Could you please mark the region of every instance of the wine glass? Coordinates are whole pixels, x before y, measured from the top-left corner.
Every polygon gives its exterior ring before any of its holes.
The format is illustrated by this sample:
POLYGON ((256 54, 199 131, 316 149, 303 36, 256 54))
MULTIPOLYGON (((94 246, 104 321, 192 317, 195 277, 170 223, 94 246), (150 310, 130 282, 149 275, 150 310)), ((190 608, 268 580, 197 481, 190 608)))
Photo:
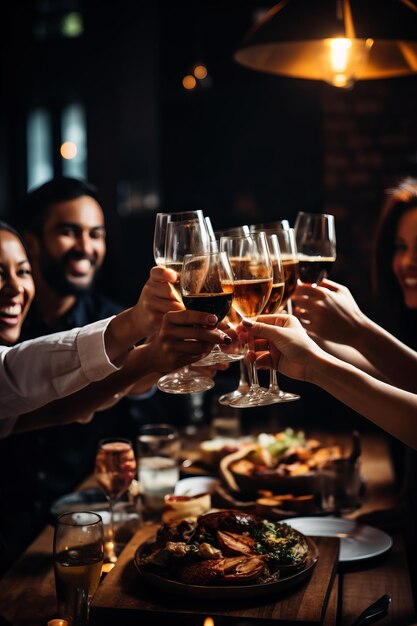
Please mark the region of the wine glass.
MULTIPOLYGON (((272 314, 278 312, 282 304, 282 300, 285 292, 285 277, 278 235, 278 231, 272 230, 264 230, 266 237, 273 270, 273 285, 270 296, 262 311, 262 314, 272 314)), ((278 383, 276 371, 270 368, 270 380, 268 390, 263 390, 258 404, 266 405, 270 404, 294 401, 300 399, 299 395, 280 390, 278 383)), ((281 229, 280 229, 281 234, 290 232, 281 229)))
POLYGON ((275 231, 276 235, 277 235, 281 253, 281 257, 284 273, 284 282, 285 284, 283 297, 281 303, 280 309, 283 309, 286 305, 290 314, 291 312, 291 304, 290 299, 296 288, 299 276, 299 263, 295 236, 295 232, 293 228, 289 228, 287 229, 279 229, 275 231))
MULTIPOLYGON (((189 253, 202 254, 207 253, 210 249, 209 235, 203 218, 203 220, 169 221, 167 225, 165 252, 165 267, 173 269, 177 272, 178 277, 173 286, 176 290, 178 299, 182 302, 179 285, 184 256, 189 253)), ((187 366, 181 369, 163 376, 158 380, 157 387, 162 391, 167 393, 182 394, 195 393, 211 389, 214 385, 213 379, 201 376, 187 366)))
POLYGON ((58 611, 59 615, 74 626, 87 626, 91 600, 99 584, 103 562, 104 544, 104 533, 102 519, 97 513, 80 511, 64 513, 58 517, 55 528, 53 547, 53 555, 58 611))
MULTIPOLYGON (((221 251, 227 251, 234 276, 234 294, 232 305, 243 319, 254 319, 262 312, 271 294, 273 282, 273 270, 265 232, 261 232, 237 237, 222 237, 220 241, 221 251)), ((250 363, 249 370, 250 387, 247 393, 230 402, 231 407, 248 408, 262 404, 262 394, 267 390, 262 390, 259 384, 255 363, 250 363)))
MULTIPOLYGON (((183 263, 180 281, 181 296, 186 309, 196 310, 215 314, 219 324, 229 312, 233 298, 233 273, 226 252, 213 251, 203 255, 185 255, 183 263)), ((207 356, 193 363, 193 367, 210 366, 222 363, 232 362, 243 358, 243 354, 225 354, 217 343, 207 356)))
POLYGON ((167 223, 170 221, 182 222, 181 221, 195 220, 200 221, 204 219, 202 210, 196 210, 192 211, 165 213, 161 212, 156 214, 153 244, 153 252, 156 265, 165 265, 165 253, 166 235, 167 223))
POLYGON ((256 232, 269 230, 273 231, 280 230, 286 230, 290 228, 289 220, 285 219, 277 220, 266 223, 254 224, 250 225, 250 232, 256 232))
POLYGON ((131 442, 127 439, 121 438, 109 438, 100 440, 96 454, 94 475, 97 482, 104 492, 109 503, 110 519, 105 547, 106 549, 106 560, 111 563, 115 563, 117 559, 115 538, 114 531, 114 505, 118 498, 127 490, 135 476, 136 466, 136 462, 131 442))
POLYGON ((324 214, 299 212, 295 224, 295 231, 299 262, 300 279, 303 283, 307 283, 316 286, 327 276, 332 266, 336 259, 336 241, 334 215, 324 214))

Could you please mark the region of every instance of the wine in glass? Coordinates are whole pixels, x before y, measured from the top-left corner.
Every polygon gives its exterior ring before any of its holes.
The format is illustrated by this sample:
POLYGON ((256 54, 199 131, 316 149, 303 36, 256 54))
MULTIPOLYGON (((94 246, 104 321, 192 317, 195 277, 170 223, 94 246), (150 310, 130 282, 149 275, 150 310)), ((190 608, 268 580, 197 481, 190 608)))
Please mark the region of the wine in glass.
MULTIPOLYGON (((173 286, 176 290, 178 299, 182 302, 180 290, 180 278, 185 254, 203 254, 210 251, 210 240, 204 219, 199 220, 171 221, 167 224, 164 266, 177 271, 177 280, 173 286)), ((163 376, 158 380, 157 387, 162 391, 167 393, 180 394, 196 393, 210 389, 215 385, 211 378, 198 375, 195 371, 191 371, 190 366, 186 366, 181 369, 163 376)))
MULTIPOLYGON (((273 270, 266 236, 264 232, 260 232, 238 237, 223 237, 220 242, 222 251, 227 251, 234 276, 234 295, 232 305, 243 319, 255 319, 262 312, 271 294, 273 283, 273 270)), ((230 405, 235 407, 244 408, 259 406, 262 402, 262 394, 266 391, 260 387, 255 364, 251 363, 249 367, 250 387, 246 394, 231 401, 230 405)))
POLYGON ((135 476, 136 468, 136 462, 131 442, 127 439, 121 438, 111 438, 101 440, 98 445, 98 449, 96 454, 94 475, 97 482, 104 492, 109 503, 110 519, 106 543, 106 560, 112 563, 116 562, 117 558, 114 528, 114 506, 117 500, 122 494, 126 492, 132 481, 135 476))
POLYGON ((99 584, 103 562, 104 542, 104 535, 102 519, 97 513, 80 511, 64 513, 57 519, 54 535, 53 555, 58 611, 59 615, 75 626, 87 626, 91 600, 99 584))
POLYGON ((328 274, 336 259, 336 240, 334 215, 324 214, 299 212, 296 220, 295 227, 296 242, 299 261, 300 280, 304 283, 315 285, 319 284, 328 274))
MULTIPOLYGON (((219 324, 229 312, 233 298, 233 274, 226 252, 212 251, 203 255, 186 255, 184 258, 180 281, 181 294, 184 305, 188 309, 212 313, 217 317, 219 324)), ((242 354, 227 354, 222 351, 219 344, 216 344, 207 356, 193 363, 193 367, 198 366, 210 366, 222 363, 232 362, 243 358, 242 354)))
MULTIPOLYGON (((291 231, 281 229, 280 231, 272 230, 267 230, 263 231, 266 235, 273 272, 273 285, 270 297, 261 313, 263 314, 273 314, 279 312, 285 292, 285 277, 284 268, 279 241, 279 234, 286 234, 291 231)), ((259 403, 263 405, 293 401, 300 399, 299 395, 283 391, 279 388, 276 371, 270 368, 270 377, 269 388, 262 393, 259 403)), ((283 242, 287 239, 282 238, 283 242)))

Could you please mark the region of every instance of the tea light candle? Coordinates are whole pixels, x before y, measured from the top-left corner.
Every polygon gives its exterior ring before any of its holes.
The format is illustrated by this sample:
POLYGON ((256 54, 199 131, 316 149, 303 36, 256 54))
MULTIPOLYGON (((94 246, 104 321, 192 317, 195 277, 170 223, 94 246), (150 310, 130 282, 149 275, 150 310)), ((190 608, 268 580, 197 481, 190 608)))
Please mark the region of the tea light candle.
POLYGON ((47 626, 69 626, 69 622, 67 620, 63 619, 56 618, 56 619, 49 620, 47 623, 47 626))

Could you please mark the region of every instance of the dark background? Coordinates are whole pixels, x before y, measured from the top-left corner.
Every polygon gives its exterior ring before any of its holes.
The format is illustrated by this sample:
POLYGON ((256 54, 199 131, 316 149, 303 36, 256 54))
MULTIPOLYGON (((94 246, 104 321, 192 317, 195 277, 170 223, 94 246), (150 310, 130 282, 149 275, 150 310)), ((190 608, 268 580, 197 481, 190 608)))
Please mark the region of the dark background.
POLYGON ((321 82, 283 78, 255 72, 234 63, 233 55, 258 13, 274 3, 253 0, 191 1, 28 0, 11 2, 2 9, 0 135, 0 217, 16 222, 26 187, 26 113, 37 103, 48 107, 55 119, 56 173, 60 171, 58 119, 62 106, 74 100, 83 102, 87 113, 88 179, 99 187, 108 229, 108 254, 100 284, 102 292, 128 306, 135 300, 153 262, 151 250, 155 212, 201 208, 210 216, 215 228, 285 218, 293 222, 298 210, 329 212, 336 216, 338 258, 331 277, 348 285, 365 311, 372 310, 370 263, 374 228, 385 190, 405 175, 417 173, 417 77, 357 83, 352 90, 340 90, 321 82), (79 38, 60 38, 58 25, 63 15, 76 10, 83 16, 84 32, 79 38), (190 93, 183 88, 181 80, 199 61, 206 64, 210 77, 190 93), (155 198, 151 208, 146 208, 148 197, 155 198), (42 23, 44 36, 36 35, 42 23))
MULTIPOLYGON (((415 77, 357 83, 351 91, 337 89, 320 82, 284 78, 254 72, 234 63, 233 55, 259 11, 273 4, 253 0, 218 2, 207 0, 162 2, 91 0, 29 0, 11 3, 5 8, 1 44, 2 91, 0 117, 0 216, 13 221, 26 190, 26 115, 35 104, 46 105, 56 117, 64 104, 79 99, 87 112, 88 178, 100 188, 108 229, 109 253, 101 287, 109 295, 127 305, 133 301, 153 262, 151 244, 155 211, 201 208, 209 214, 215 227, 287 217, 292 222, 298 210, 319 210, 336 214, 339 256, 332 277, 349 284, 364 307, 370 302, 369 262, 373 229, 385 189, 416 169, 417 139, 417 81, 415 77), (85 32, 79 37, 69 40, 58 36, 59 19, 72 10, 82 13, 85 32), (198 61, 206 64, 210 78, 188 93, 180 82, 198 61), (156 198, 152 209, 143 208, 148 194, 156 198), (42 38, 35 35, 40 22, 47 31, 42 38)), ((57 148, 56 169, 59 173, 60 161, 57 148)))

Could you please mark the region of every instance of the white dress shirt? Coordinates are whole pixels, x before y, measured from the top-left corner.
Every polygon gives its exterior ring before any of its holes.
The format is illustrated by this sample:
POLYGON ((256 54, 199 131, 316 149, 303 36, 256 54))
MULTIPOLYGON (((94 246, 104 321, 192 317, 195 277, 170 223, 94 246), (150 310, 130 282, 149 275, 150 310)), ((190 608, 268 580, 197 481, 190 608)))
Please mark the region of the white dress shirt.
POLYGON ((52 401, 76 392, 92 382, 101 380, 119 369, 109 359, 105 349, 104 333, 112 317, 81 327, 23 342, 12 347, 0 346, 0 437, 4 437, 11 432, 18 416, 36 409, 52 401))

